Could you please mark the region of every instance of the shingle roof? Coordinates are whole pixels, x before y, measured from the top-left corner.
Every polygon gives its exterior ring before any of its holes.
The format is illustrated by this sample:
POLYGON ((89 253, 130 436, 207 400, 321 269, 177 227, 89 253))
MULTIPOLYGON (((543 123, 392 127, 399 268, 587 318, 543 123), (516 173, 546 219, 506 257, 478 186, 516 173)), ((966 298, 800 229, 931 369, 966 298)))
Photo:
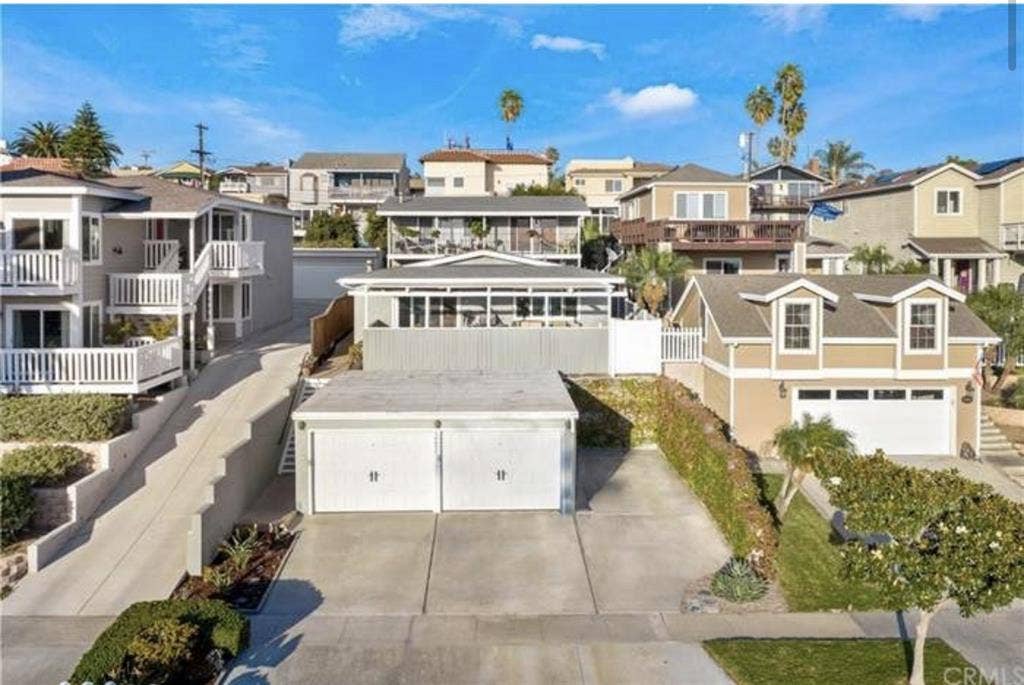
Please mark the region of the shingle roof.
POLYGON ((728 174, 692 163, 677 165, 670 170, 647 181, 624 193, 621 197, 625 197, 641 192, 654 184, 675 183, 746 183, 742 177, 728 174))
POLYGON ((530 213, 537 214, 552 213, 585 215, 589 213, 586 203, 579 196, 522 196, 427 196, 410 198, 403 201, 394 197, 388 198, 378 209, 379 215, 397 214, 411 214, 436 215, 446 212, 466 213, 473 212, 485 215, 519 214, 530 213))
POLYGON ((1024 168, 1024 157, 1016 157, 982 163, 976 166, 973 170, 982 176, 984 180, 991 180, 1000 178, 1024 168))
POLYGON ((111 190, 112 186, 104 182, 110 179, 86 179, 76 175, 68 174, 60 174, 42 171, 32 168, 23 168, 19 170, 0 171, 0 185, 10 187, 85 187, 100 190, 111 190))
POLYGON ((390 170, 399 171, 405 166, 405 155, 401 153, 327 152, 306 152, 293 164, 293 168, 302 169, 309 169, 390 170))
POLYGON ((67 159, 58 157, 19 157, 11 159, 7 164, 0 166, 0 172, 14 171, 28 169, 33 169, 46 172, 52 172, 77 176, 78 175, 67 159))
POLYGON ((278 165, 252 165, 248 166, 234 165, 228 169, 236 169, 248 174, 282 174, 288 172, 285 167, 278 165))
POLYGON ((844 183, 826 191, 811 199, 818 200, 827 200, 856 195, 893 191, 911 187, 919 179, 948 164, 947 162, 900 171, 882 171, 862 181, 855 181, 844 183))
POLYGON ((578 267, 554 264, 541 266, 526 264, 484 264, 458 263, 432 266, 402 266, 383 269, 353 275, 344 280, 354 283, 393 282, 429 280, 447 281, 471 279, 477 281, 527 279, 545 279, 553 282, 586 280, 593 281, 595 285, 619 283, 623 281, 621 277, 578 267))
MULTIPOLYGON (((145 196, 143 200, 126 202, 108 211, 126 213, 157 212, 198 212, 216 202, 227 202, 224 196, 217 193, 184 185, 154 176, 134 176, 103 178, 103 183, 110 186, 132 191, 145 196)), ((250 207, 257 210, 279 212, 281 208, 275 208, 264 204, 231 198, 229 202, 250 207)))
POLYGON ((461 148, 443 148, 426 153, 420 158, 420 162, 459 162, 457 161, 504 163, 509 164, 522 164, 549 165, 553 163, 545 154, 526 150, 492 150, 461 148))
POLYGON ((926 256, 957 256, 981 254, 997 256, 1003 255, 1002 251, 980 238, 974 237, 925 238, 919 237, 912 237, 908 242, 911 247, 916 249, 926 256))
POLYGON ((852 251, 849 247, 840 243, 834 242, 819 238, 810 238, 807 243, 807 256, 832 255, 849 255, 852 251))
MULTIPOLYGON (((930 275, 840 275, 836 276, 785 274, 759 275, 698 275, 694 277, 708 304, 711 313, 723 337, 770 337, 771 327, 767 306, 743 298, 741 293, 764 295, 794 281, 804 278, 836 294, 838 301, 825 307, 823 324, 825 338, 891 338, 896 336, 896 331, 877 306, 860 300, 855 293, 883 296, 892 296, 926 280, 939 281, 930 275)), ((949 319, 951 337, 997 337, 967 306, 951 300, 949 319)))

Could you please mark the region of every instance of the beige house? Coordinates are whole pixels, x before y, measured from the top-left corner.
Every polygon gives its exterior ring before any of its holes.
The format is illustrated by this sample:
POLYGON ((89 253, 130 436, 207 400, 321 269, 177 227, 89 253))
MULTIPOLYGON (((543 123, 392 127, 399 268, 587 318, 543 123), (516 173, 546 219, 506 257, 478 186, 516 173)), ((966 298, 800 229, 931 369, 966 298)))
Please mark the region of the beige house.
POLYGON ((666 365, 666 373, 679 378, 699 394, 703 402, 729 424, 733 436, 742 446, 769 455, 774 430, 807 414, 818 417, 829 414, 839 427, 850 430, 861 453, 881 449, 893 455, 958 455, 966 445, 976 452, 979 446, 981 392, 976 369, 984 347, 999 340, 965 305, 963 294, 928 275, 854 276, 804 276, 780 274, 743 277, 696 275, 672 313, 676 324, 701 331, 704 352, 699 362, 666 365))
POLYGON ((509 195, 516 186, 548 185, 552 161, 543 153, 515 150, 496 150, 452 147, 436 150, 426 154, 421 158, 426 196, 462 196, 509 195))
POLYGON ((619 216, 619 196, 624 192, 631 190, 641 183, 647 182, 672 169, 671 165, 637 161, 629 156, 615 159, 600 158, 596 159, 573 159, 566 164, 565 179, 566 187, 573 189, 583 197, 594 216, 598 218, 602 231, 607 231, 611 220, 619 216))
POLYGON ((1024 159, 1019 158, 980 165, 973 170, 951 163, 881 174, 865 182, 842 185, 821 195, 814 202, 826 204, 840 213, 836 218, 827 220, 812 214, 809 223, 810 235, 854 246, 883 244, 898 260, 913 259, 929 264, 931 271, 946 284, 968 294, 989 284, 1004 282, 1016 283, 1024 272, 1024 159))
POLYGON ((326 152, 306 152, 288 168, 287 192, 288 196, 288 208, 298 212, 303 226, 316 212, 352 213, 363 226, 366 214, 391 197, 405 197, 408 193, 409 172, 404 153, 326 152))
POLYGON ((220 193, 241 199, 284 207, 288 200, 288 170, 285 166, 266 164, 258 164, 249 166, 231 166, 219 172, 220 182, 217 189, 220 193))
MULTIPOLYGON (((612 232, 623 246, 634 249, 648 246, 672 250, 691 259, 694 273, 748 274, 803 271, 807 247, 802 243, 803 220, 751 219, 751 183, 741 178, 693 164, 684 164, 619 195, 620 219, 612 224, 612 232)), ((843 257, 824 254, 817 257, 826 261, 843 257)))

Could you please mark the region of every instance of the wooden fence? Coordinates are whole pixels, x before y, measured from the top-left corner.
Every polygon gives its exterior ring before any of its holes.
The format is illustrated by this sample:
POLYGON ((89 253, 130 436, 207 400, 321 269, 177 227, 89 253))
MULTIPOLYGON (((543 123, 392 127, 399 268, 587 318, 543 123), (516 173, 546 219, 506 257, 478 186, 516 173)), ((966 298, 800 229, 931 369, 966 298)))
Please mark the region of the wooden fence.
POLYGON ((353 298, 348 295, 343 295, 334 299, 321 314, 310 319, 310 325, 311 357, 315 360, 319 360, 330 353, 336 343, 352 332, 354 325, 354 317, 353 298))

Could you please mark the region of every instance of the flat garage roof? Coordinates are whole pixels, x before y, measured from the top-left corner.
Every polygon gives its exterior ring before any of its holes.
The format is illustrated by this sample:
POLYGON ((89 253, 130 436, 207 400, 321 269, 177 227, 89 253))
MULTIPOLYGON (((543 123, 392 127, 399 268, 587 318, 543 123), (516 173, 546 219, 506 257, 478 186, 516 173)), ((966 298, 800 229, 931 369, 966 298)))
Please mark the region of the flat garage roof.
POLYGON ((293 414, 294 419, 340 418, 352 419, 414 417, 419 418, 443 418, 500 416, 504 418, 578 418, 578 413, 559 374, 554 371, 521 372, 461 371, 351 371, 338 375, 297 408, 293 414))

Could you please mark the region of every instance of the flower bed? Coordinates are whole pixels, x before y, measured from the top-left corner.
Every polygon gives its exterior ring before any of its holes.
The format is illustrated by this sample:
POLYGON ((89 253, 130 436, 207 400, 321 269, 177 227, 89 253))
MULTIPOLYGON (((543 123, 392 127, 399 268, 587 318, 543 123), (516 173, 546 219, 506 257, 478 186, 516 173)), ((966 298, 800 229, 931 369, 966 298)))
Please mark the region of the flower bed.
POLYGON ((296 535, 278 523, 264 526, 239 526, 222 546, 211 565, 205 568, 202 576, 189 576, 182 581, 172 594, 173 599, 214 599, 223 600, 236 609, 243 611, 257 611, 287 554, 296 535))

